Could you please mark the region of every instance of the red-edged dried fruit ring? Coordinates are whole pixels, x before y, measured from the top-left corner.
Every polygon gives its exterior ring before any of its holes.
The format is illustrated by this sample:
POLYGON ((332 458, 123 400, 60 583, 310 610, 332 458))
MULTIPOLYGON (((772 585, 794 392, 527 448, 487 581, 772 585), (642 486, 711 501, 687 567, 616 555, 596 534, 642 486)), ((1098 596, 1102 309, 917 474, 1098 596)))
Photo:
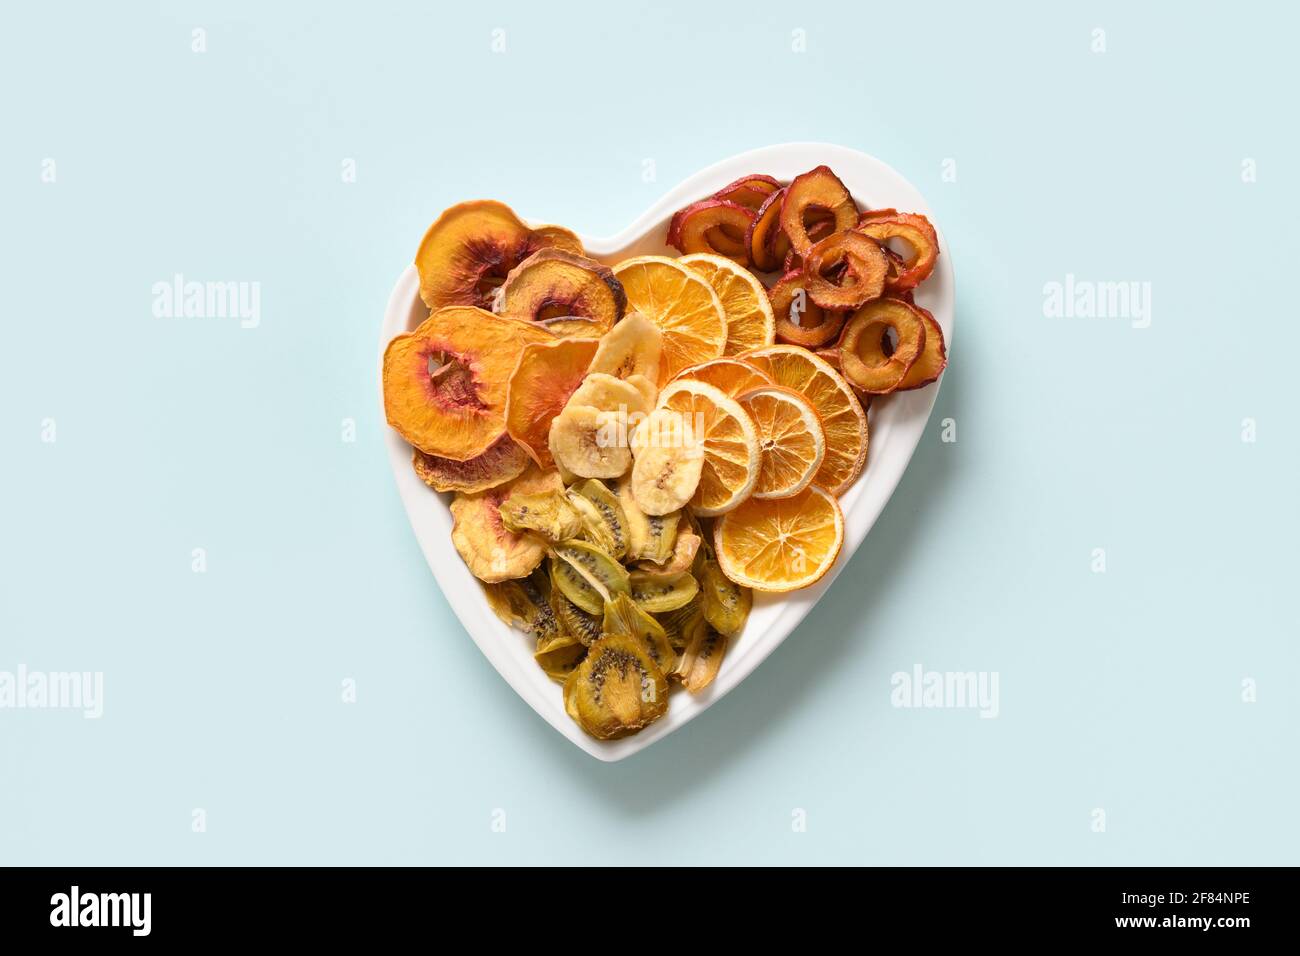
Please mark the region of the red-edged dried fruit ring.
POLYGON ((890 262, 879 244, 859 232, 836 232, 812 246, 805 255, 804 273, 807 277, 807 291, 812 300, 825 309, 844 310, 857 308, 883 295, 890 262))
POLYGON ((709 199, 694 203, 677 212, 670 223, 668 242, 684 254, 711 253, 722 255, 747 266, 749 259, 745 238, 755 211, 732 201, 709 199))
POLYGON ((752 266, 759 271, 770 272, 780 268, 782 263, 782 255, 778 254, 777 245, 778 238, 785 238, 780 229, 781 201, 784 195, 784 189, 778 189, 767 197, 759 207, 746 235, 746 242, 752 266))
POLYGON ((816 304, 807 294, 805 275, 800 272, 786 273, 768 292, 776 322, 776 336, 779 341, 812 349, 824 347, 835 341, 842 330, 846 317, 845 313, 828 311, 816 304))
POLYGON ((782 202, 781 225, 792 246, 802 256, 815 243, 809 234, 810 214, 817 210, 828 210, 834 217, 834 231, 843 231, 851 228, 858 223, 858 211, 847 188, 827 166, 822 165, 795 178, 787 188, 782 202))
MULTIPOLYGON (((800 271, 803 267, 803 257, 791 247, 788 239, 782 230, 778 236, 776 242, 777 250, 784 253, 782 272, 800 271)), ((820 210, 810 215, 810 219, 820 215, 826 218, 818 219, 808 226, 807 231, 809 237, 814 243, 830 236, 835 230, 835 219, 828 213, 820 210)))
POLYGON ((755 210, 772 194, 781 188, 781 183, 773 177, 760 174, 752 174, 734 181, 716 192, 712 198, 736 203, 755 210))
POLYGON ((887 287, 892 291, 900 291, 913 288, 932 273, 939 253, 937 234, 929 220, 923 215, 912 213, 898 213, 891 210, 878 210, 864 214, 855 230, 874 239, 883 246, 895 238, 903 241, 911 248, 902 257, 907 267, 890 280, 887 287))
POLYGON ((923 319, 926 329, 924 344, 922 351, 895 390, 902 391, 917 389, 936 381, 946 366, 946 346, 942 330, 934 316, 927 310, 918 306, 913 306, 923 319))
POLYGON ((898 299, 885 298, 872 301, 860 308, 849 320, 840 339, 840 370, 849 382, 864 391, 873 394, 884 394, 897 390, 924 350, 927 328, 921 311, 898 299), (887 355, 883 345, 890 330, 897 337, 892 353, 887 355))

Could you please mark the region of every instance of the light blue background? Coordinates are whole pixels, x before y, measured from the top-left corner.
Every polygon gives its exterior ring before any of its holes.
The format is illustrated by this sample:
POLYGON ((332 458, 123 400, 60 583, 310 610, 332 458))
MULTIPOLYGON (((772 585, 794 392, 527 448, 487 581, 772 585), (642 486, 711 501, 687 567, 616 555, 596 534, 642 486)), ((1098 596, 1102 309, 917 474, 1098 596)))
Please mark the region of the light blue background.
POLYGON ((970 4, 454 4, 209 4, 39 4, 9 11, 0 42, 3 319, 0 669, 103 670, 107 696, 101 721, 62 711, 0 711, 0 861, 11 863, 1297 863, 1297 855, 1297 430, 1294 362, 1300 339, 1289 279, 1297 260, 1294 18, 1269 6, 970 4), (953 250, 960 327, 934 418, 896 495, 839 582, 786 644, 739 689, 686 729, 621 765, 598 764, 548 728, 499 678, 453 618, 409 531, 383 451, 376 376, 377 329, 389 289, 434 215, 464 197, 499 196, 529 216, 611 234, 688 173, 746 148, 805 138, 842 143, 881 157, 925 191, 953 250), (892 709, 889 675, 914 666, 999 672, 1002 715, 892 709), (152 317, 150 287, 174 275, 262 283, 262 325, 152 317), (1043 283, 1078 278, 1152 282, 1153 324, 1043 317, 1043 283), (940 443, 939 421, 957 419, 958 443, 940 443), (190 572, 194 547, 207 548, 208 573, 190 572), (191 53, 192 28, 207 29, 207 53, 191 53), (207 810, 207 833, 191 833, 191 809, 207 810), (339 702, 343 679, 357 681, 357 704, 339 702), (40 442, 44 418, 57 420, 57 443, 40 442), (57 183, 39 181, 44 158, 57 161, 57 183), (357 183, 340 182, 343 159, 356 159, 357 183), (1258 442, 1240 440, 1245 417, 1258 421, 1258 442), (1257 680, 1258 702, 1242 702, 1242 679, 1257 680), (1106 574, 1090 572, 1095 547, 1107 552, 1106 574), (356 443, 339 440, 346 417, 357 419, 356 443), (807 53, 791 52, 792 30, 806 30, 807 53), (794 808, 807 811, 807 833, 791 832, 794 808), (1258 162, 1258 183, 1241 181, 1246 157, 1258 162), (491 832, 493 809, 506 810, 506 833, 491 832), (492 29, 505 29, 506 52, 491 52, 492 29), (957 182, 941 181, 943 159, 956 160, 957 182), (1108 51, 1089 50, 1099 26, 1108 51))

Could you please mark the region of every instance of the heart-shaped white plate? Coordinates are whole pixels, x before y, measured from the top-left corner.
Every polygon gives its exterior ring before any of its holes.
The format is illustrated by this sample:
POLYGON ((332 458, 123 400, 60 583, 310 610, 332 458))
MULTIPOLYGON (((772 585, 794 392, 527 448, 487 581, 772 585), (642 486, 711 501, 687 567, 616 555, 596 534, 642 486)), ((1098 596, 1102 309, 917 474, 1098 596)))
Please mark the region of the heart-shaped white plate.
MULTIPOLYGON (((860 546, 897 485, 925 428, 939 388, 938 384, 891 396, 871 408, 868 464, 864 473, 840 500, 845 514, 845 544, 836 565, 815 587, 785 595, 755 595, 754 608, 744 632, 731 645, 714 683, 699 695, 674 692, 667 715, 638 734, 608 743, 588 737, 564 712, 561 689, 534 663, 530 639, 501 622, 490 609, 478 584, 452 546, 448 499, 428 489, 413 472, 410 446, 390 428, 386 437, 390 461, 413 530, 437 582, 464 627, 499 673, 533 709, 573 743, 604 762, 622 760, 680 728, 744 680, 793 631, 860 546)), ((678 209, 749 173, 764 173, 784 180, 825 163, 844 181, 862 208, 892 207, 933 217, 920 192, 890 167, 862 152, 828 144, 800 143, 768 147, 740 154, 695 174, 670 191, 619 235, 605 239, 581 237, 588 254, 610 264, 640 254, 678 254, 664 244, 669 217, 678 209)), ((419 278, 413 264, 405 269, 391 294, 381 330, 380 356, 392 337, 417 326, 429 314, 419 297, 419 278)), ((954 280, 949 251, 940 231, 941 254, 935 272, 916 293, 917 303, 930 310, 942 327, 950 354, 953 335, 954 280)))

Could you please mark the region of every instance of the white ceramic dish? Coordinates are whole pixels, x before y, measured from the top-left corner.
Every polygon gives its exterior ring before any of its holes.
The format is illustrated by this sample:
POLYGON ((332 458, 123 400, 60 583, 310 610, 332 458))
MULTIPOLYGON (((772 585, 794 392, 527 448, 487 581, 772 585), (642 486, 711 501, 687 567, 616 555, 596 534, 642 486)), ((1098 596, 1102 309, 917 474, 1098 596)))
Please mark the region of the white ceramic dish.
MULTIPOLYGON (((698 696, 674 691, 667 716, 636 735, 608 743, 588 737, 564 712, 560 686, 550 681, 532 659, 531 643, 522 633, 510 629, 491 612, 477 583, 451 544, 448 498, 430 490, 413 474, 410 446, 390 429, 386 439, 390 461, 411 525, 434 576, 463 626, 508 684, 563 736, 602 761, 620 761, 679 729, 743 681, 793 631, 861 545, 900 480, 927 423, 939 388, 939 384, 892 396, 871 409, 868 469, 840 500, 845 514, 845 542, 838 564, 813 588, 787 595, 755 595, 754 610, 742 635, 731 646, 714 683, 698 696)), ((773 146, 739 154, 691 176, 659 200, 618 235, 608 238, 581 237, 589 255, 610 263, 638 254, 678 254, 664 244, 668 219, 681 205, 705 197, 746 173, 765 173, 786 181, 822 163, 830 166, 844 181, 863 208, 894 207, 933 216, 922 195, 898 173, 875 158, 855 150, 828 144, 801 143, 773 146)), ((392 337, 419 324, 428 314, 418 296, 418 276, 412 264, 400 276, 389 300, 380 335, 380 356, 392 337)), ((954 330, 954 279, 950 254, 940 230, 941 253, 935 272, 916 293, 917 302, 931 311, 943 329, 950 355, 954 330)))

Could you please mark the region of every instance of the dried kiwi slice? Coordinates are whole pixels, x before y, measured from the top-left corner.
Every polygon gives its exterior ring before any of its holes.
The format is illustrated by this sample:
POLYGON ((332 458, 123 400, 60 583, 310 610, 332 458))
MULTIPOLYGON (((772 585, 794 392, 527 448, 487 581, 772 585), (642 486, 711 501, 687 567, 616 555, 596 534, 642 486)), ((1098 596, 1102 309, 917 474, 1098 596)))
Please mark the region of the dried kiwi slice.
MULTIPOLYGON (((629 588, 629 576, 627 570, 607 553, 588 542, 577 540, 567 540, 552 546, 553 554, 574 569, 582 579, 606 600, 616 593, 626 593, 629 588)), ((569 594, 570 598, 586 609, 591 610, 569 594)))
POLYGON ((568 633, 561 633, 548 639, 538 641, 534 656, 535 660, 547 675, 557 682, 563 683, 567 678, 579 665, 587 653, 587 647, 574 636, 568 633))
POLYGON ((630 593, 633 601, 644 610, 650 613, 659 613, 671 611, 690 603, 699 591, 699 584, 689 572, 684 572, 674 576, 665 576, 638 571, 631 574, 629 578, 630 593))
POLYGON ((630 636, 639 641, 659 669, 665 674, 671 673, 677 665, 677 654, 659 622, 632 601, 628 594, 619 594, 606 604, 603 619, 603 631, 606 636, 615 635, 630 636))
POLYGON ((573 566, 553 554, 549 561, 549 572, 554 589, 559 592, 581 610, 594 615, 603 614, 605 597, 590 584, 573 566))
POLYGON ((707 687, 716 677, 726 650, 728 639, 705 623, 702 627, 696 628, 691 640, 681 658, 675 674, 690 693, 695 694, 707 687))
POLYGON ((588 539, 613 557, 620 560, 628 554, 628 521, 618 499, 602 481, 590 479, 577 485, 568 492, 568 499, 580 517, 588 539))
POLYGON ((568 598, 558 586, 552 590, 550 600, 552 610, 562 630, 578 639, 581 643, 588 646, 595 642, 602 634, 602 615, 590 613, 577 605, 568 598))
POLYGON ((710 625, 725 636, 734 637, 743 629, 752 607, 752 590, 730 581, 722 571, 711 548, 702 550, 703 559, 698 562, 696 572, 700 586, 701 602, 704 617, 710 625))
POLYGON ((669 641, 676 651, 681 652, 690 644, 698 629, 707 627, 703 614, 702 599, 698 596, 691 602, 676 610, 656 615, 656 619, 664 629, 669 641))
POLYGON ((599 739, 613 739, 636 732, 666 713, 668 705, 668 685, 663 673, 636 638, 619 633, 601 638, 589 650, 585 659, 569 676, 564 685, 564 698, 566 710, 586 733, 599 739))
POLYGON ((506 498, 499 507, 503 526, 509 531, 515 533, 535 531, 550 541, 560 541, 575 537, 582 532, 583 526, 579 516, 562 492, 546 492, 538 494, 515 493, 506 498))
POLYGON ((517 628, 534 637, 540 642, 560 636, 563 631, 550 602, 552 584, 546 573, 539 568, 528 577, 483 585, 489 605, 499 618, 512 627, 517 628))

